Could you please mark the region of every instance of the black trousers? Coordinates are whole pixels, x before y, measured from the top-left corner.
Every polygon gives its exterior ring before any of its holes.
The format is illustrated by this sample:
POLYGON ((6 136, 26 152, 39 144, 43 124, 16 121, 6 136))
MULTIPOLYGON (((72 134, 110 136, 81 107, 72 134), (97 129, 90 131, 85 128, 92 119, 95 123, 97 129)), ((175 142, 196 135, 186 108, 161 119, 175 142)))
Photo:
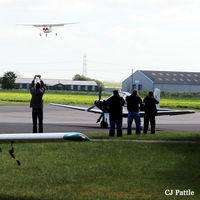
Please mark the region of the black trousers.
POLYGON ((41 108, 32 108, 32 112, 33 128, 33 133, 37 133, 37 118, 39 122, 39 133, 43 133, 43 109, 41 108))
POLYGON ((110 115, 109 119, 110 123, 109 136, 115 136, 115 125, 117 125, 117 136, 120 137, 122 136, 122 116, 116 117, 116 116, 114 117, 110 115))
POLYGON ((151 127, 151 133, 154 134, 155 132, 155 115, 151 115, 145 114, 144 117, 144 128, 143 132, 146 133, 147 133, 149 124, 150 121, 151 127))

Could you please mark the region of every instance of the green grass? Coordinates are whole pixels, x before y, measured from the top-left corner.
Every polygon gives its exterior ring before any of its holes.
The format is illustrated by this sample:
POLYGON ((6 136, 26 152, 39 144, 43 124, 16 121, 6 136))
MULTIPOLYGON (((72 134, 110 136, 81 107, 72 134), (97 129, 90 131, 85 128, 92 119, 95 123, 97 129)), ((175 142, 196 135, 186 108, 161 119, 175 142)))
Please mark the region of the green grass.
MULTIPOLYGON (((80 93, 82 94, 66 93, 57 92, 59 93, 46 92, 48 93, 45 93, 43 99, 45 104, 48 104, 52 102, 57 103, 75 105, 79 105, 90 106, 94 104, 94 101, 98 99, 98 94, 86 94, 80 93)), ((29 103, 31 98, 31 94, 27 91, 0 91, 0 105, 6 105, 10 104, 8 103, 9 101, 11 105, 15 105, 19 104, 20 105, 29 103)), ((109 97, 107 96, 102 96, 102 98, 109 97)))
MULTIPOLYGON (((47 91, 44 95, 44 104, 48 104, 52 102, 56 103, 73 105, 88 106, 88 107, 94 104, 94 101, 98 99, 98 94, 96 93, 82 93, 78 94, 76 93, 68 92, 56 91, 58 92, 47 91)), ((164 108, 183 109, 187 109, 200 110, 200 103, 199 99, 195 96, 193 97, 167 97, 161 98, 160 105, 164 108)), ((31 97, 30 93, 27 91, 19 91, 17 90, 13 91, 1 90, 0 93, 0 105, 28 105, 30 101, 31 97)), ((110 96, 110 94, 104 94, 101 98, 105 98, 110 96)))
POLYGON ((167 98, 161 98, 161 104, 160 102, 161 107, 173 108, 182 109, 192 109, 199 110, 200 108, 200 103, 199 99, 195 98, 169 98, 171 99, 167 98))
MULTIPOLYGON (((0 192, 0 199, 7 200, 62 200, 66 199, 75 200, 119 200, 132 199, 137 200, 176 199, 200 199, 200 190, 199 186, 200 172, 200 164, 199 160, 200 144, 152 144, 128 142, 90 142, 82 143, 72 142, 70 143, 24 144, 15 144, 15 150, 16 154, 20 159, 22 163, 21 167, 17 166, 14 160, 9 157, 7 152, 3 151, 0 155, 1 162, 0 169, 1 173, 0 192), (178 197, 168 198, 163 194, 166 189, 190 189, 195 191, 195 198, 186 197, 176 198, 178 197)), ((3 150, 7 149, 9 145, 2 145, 3 150)))
MULTIPOLYGON (((123 131, 123 135, 122 139, 129 140, 136 140, 134 139, 141 140, 185 140, 196 141, 200 141, 200 132, 186 132, 168 131, 157 131, 156 134, 144 134, 136 135, 134 130, 131 132, 134 134, 128 136, 126 131, 123 131)), ((110 139, 111 137, 109 137, 108 132, 108 131, 106 132, 101 132, 95 133, 91 132, 87 132, 87 135, 92 139, 110 139)), ((113 137, 111 138, 114 139, 120 139, 117 137, 113 137)))
POLYGON ((22 106, 26 105, 26 106, 30 104, 30 102, 20 102, 8 101, 4 101, 0 100, 0 106, 18 106, 22 105, 22 106))
POLYGON ((121 88, 122 87, 122 83, 114 82, 104 82, 104 87, 115 87, 113 88, 117 87, 115 88, 121 88))

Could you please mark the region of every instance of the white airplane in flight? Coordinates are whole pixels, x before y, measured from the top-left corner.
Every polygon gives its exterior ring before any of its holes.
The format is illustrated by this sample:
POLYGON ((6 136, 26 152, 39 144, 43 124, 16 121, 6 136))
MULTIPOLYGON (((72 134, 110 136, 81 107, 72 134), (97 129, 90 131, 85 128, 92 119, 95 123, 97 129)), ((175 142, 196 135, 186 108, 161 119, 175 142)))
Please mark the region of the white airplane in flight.
MULTIPOLYGON (((13 144, 16 143, 32 143, 41 142, 39 143, 48 142, 58 142, 77 141, 89 141, 90 139, 85 135, 81 133, 75 132, 70 132, 66 133, 33 133, 35 134, 28 133, 18 134, 20 133, 10 134, 0 134, 0 143, 11 143, 11 148, 9 151, 10 154, 12 158, 16 160, 17 164, 20 166, 21 164, 19 160, 14 154, 14 149, 13 144)), ((0 150, 2 151, 1 148, 0 150)))
MULTIPOLYGON (((50 103, 50 105, 66 108, 73 109, 77 110, 90 112, 98 114, 100 114, 100 116, 97 121, 97 123, 100 122, 101 129, 102 128, 106 128, 108 127, 108 123, 107 121, 109 114, 108 115, 109 110, 108 105, 104 103, 104 100, 107 100, 105 99, 101 99, 101 91, 99 94, 99 99, 95 101, 94 105, 88 108, 84 107, 75 106, 59 104, 54 103, 50 103), (99 108, 97 109, 93 108, 95 107, 99 108)), ((178 110, 166 109, 162 109, 160 108, 160 104, 157 104, 157 116, 168 115, 173 115, 190 114, 195 113, 195 111, 187 110, 178 110)), ((154 91, 154 96, 160 103, 160 89, 156 88, 154 91)), ((126 104, 123 108, 123 117, 128 117, 128 112, 126 104)), ((125 99, 126 97, 127 96, 131 95, 130 93, 126 92, 119 92, 119 95, 125 99)), ((144 111, 140 111, 140 117, 144 117, 144 111)))
MULTIPOLYGON (((17 25, 28 26, 33 26, 40 29, 47 37, 47 34, 53 32, 54 28, 62 27, 63 26, 73 24, 80 24, 77 22, 73 22, 75 23, 68 23, 52 24, 19 24, 17 25)), ((40 33, 40 36, 42 36, 42 33, 40 33)), ((55 33, 56 36, 59 34, 55 33)))

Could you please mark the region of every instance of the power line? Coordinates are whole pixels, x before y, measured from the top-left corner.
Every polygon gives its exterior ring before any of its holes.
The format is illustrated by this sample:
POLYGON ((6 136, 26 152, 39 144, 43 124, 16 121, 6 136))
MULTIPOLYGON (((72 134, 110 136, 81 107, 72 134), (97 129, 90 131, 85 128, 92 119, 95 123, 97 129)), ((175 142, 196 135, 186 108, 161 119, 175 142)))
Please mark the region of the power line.
POLYGON ((38 65, 38 64, 40 65, 43 64, 41 65, 45 64, 43 65, 55 64, 59 64, 72 63, 80 62, 77 60, 78 61, 72 60, 74 61, 70 60, 72 61, 54 61, 50 62, 52 61, 46 62, 30 62, 16 63, 1 63, 0 65, 38 65))

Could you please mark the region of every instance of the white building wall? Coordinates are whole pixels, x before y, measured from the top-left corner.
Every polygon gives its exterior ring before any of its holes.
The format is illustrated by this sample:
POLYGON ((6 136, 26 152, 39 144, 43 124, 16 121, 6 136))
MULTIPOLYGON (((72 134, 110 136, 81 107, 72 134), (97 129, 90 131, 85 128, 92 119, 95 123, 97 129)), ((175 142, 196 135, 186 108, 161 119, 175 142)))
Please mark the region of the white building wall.
POLYGON ((141 72, 139 70, 134 73, 134 74, 130 76, 122 82, 122 91, 131 92, 132 88, 132 84, 136 84, 134 83, 138 81, 140 82, 138 83, 142 85, 142 90, 146 90, 149 91, 154 89, 154 85, 152 80, 151 80, 147 77, 141 72))

